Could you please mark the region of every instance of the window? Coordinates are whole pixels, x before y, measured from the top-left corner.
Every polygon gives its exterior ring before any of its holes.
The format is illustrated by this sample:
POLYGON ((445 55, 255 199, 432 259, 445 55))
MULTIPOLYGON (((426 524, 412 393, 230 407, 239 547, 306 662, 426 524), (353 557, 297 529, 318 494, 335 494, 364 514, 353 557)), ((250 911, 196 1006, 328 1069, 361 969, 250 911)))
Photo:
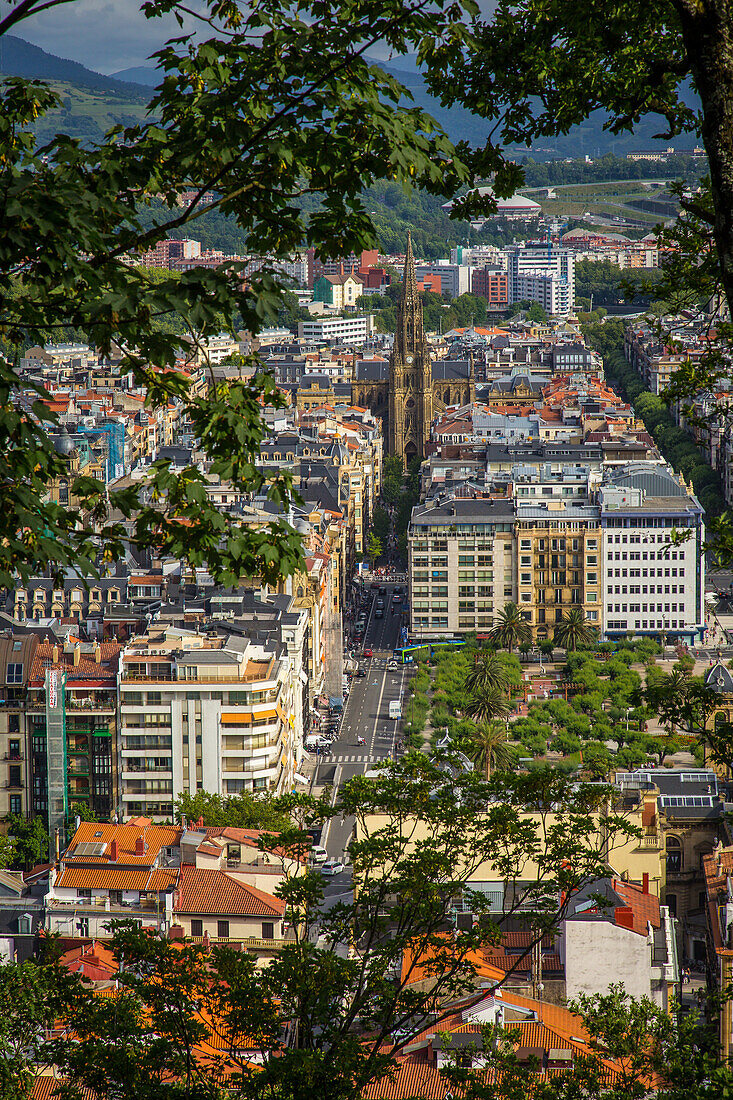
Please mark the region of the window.
POLYGON ((262 939, 274 939, 274 924, 271 922, 263 922, 262 927, 262 939))
POLYGON ((192 919, 191 924, 191 935, 194 937, 203 937, 203 921, 200 919, 192 919))
POLYGON ((19 788, 22 786, 21 777, 21 767, 18 765, 11 765, 9 768, 9 775, 8 784, 10 787, 19 788))
POLYGON ((229 920, 219 920, 217 923, 217 938, 229 938, 229 920))
POLYGON ((682 858, 681 845, 679 839, 670 835, 666 841, 666 865, 667 873, 680 873, 682 869, 682 858))
POLYGON ((14 794, 16 795, 10 795, 9 800, 9 812, 12 814, 21 814, 22 810, 22 800, 20 795, 14 794))
POLYGON ((20 740, 12 739, 9 742, 9 755, 11 759, 20 759, 20 740))
POLYGON ((23 684, 23 663, 8 662, 7 666, 6 677, 6 684, 23 684))

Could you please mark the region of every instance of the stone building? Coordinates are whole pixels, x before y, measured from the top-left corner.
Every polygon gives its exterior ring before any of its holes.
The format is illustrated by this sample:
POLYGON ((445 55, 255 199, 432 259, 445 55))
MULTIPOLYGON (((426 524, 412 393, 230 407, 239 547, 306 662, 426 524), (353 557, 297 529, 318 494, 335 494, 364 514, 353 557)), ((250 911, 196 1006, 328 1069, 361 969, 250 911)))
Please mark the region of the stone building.
POLYGON ((375 362, 365 364, 369 369, 357 372, 357 378, 352 387, 352 403, 369 408, 383 419, 389 453, 401 456, 406 465, 413 457, 423 458, 433 418, 449 405, 472 403, 475 399, 475 382, 472 360, 432 362, 430 347, 423 329, 423 309, 417 285, 411 239, 408 235, 401 299, 398 307, 396 331, 389 365, 375 362))

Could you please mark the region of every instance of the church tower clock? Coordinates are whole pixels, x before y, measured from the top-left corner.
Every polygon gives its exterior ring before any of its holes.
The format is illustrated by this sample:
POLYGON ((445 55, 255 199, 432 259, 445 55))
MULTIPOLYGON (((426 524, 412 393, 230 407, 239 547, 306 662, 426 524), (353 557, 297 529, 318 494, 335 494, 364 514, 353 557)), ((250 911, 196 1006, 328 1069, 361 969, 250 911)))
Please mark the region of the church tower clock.
POLYGON ((433 415, 432 374, 429 350, 423 331, 423 308, 417 289, 411 238, 408 234, 401 298, 397 312, 397 323, 389 371, 389 453, 399 455, 405 465, 415 456, 424 457, 425 444, 428 438, 433 415))

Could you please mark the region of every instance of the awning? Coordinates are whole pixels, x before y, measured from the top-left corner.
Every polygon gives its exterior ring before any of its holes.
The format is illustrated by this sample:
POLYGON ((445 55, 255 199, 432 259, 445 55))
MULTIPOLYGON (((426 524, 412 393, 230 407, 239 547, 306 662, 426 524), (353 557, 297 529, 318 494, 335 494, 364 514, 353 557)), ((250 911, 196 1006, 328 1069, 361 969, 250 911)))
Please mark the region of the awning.
POLYGON ((295 772, 293 774, 295 780, 303 784, 308 784, 309 780, 305 777, 299 773, 295 772))
POLYGON ((252 723, 252 715, 247 713, 234 714, 230 713, 221 713, 221 724, 226 725, 239 726, 252 723))

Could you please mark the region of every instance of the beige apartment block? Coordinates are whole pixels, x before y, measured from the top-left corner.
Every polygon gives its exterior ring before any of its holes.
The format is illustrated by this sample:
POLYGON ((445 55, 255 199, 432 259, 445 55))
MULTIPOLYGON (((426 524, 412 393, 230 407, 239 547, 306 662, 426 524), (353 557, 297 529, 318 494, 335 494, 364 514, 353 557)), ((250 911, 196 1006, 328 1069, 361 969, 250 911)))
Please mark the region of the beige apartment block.
POLYGON ((504 500, 456 500, 444 504, 420 506, 414 510, 408 534, 411 623, 411 634, 416 638, 428 638, 490 629, 496 616, 507 603, 516 601, 516 574, 513 537, 514 519, 512 502, 504 500))

